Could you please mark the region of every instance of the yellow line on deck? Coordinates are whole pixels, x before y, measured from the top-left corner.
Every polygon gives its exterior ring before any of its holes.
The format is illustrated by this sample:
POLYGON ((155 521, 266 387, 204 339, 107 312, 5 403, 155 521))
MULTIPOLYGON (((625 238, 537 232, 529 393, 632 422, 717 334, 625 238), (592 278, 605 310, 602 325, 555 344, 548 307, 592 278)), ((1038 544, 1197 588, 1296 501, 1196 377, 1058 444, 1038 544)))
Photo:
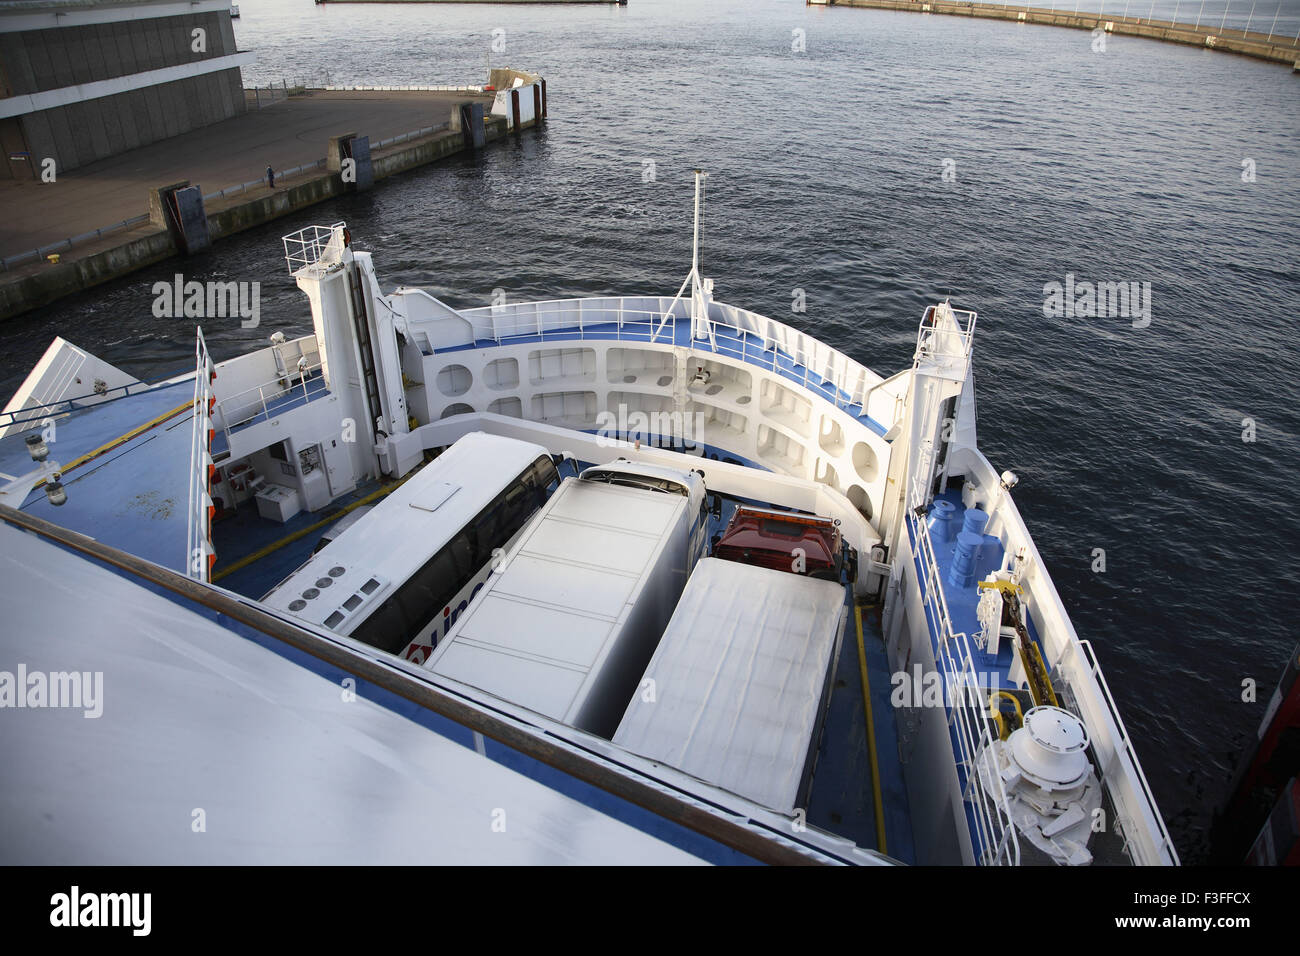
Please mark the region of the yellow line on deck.
POLYGON ((854 610, 859 664, 867 731, 867 740, 871 771, 876 829, 880 853, 888 853, 887 848, 879 774, 875 734, 861 617, 861 610, 855 601, 854 610))
MULTIPOLYGON (((117 438, 79 457, 61 468, 61 475, 125 443, 191 407, 194 403, 191 399, 143 424, 134 428, 117 438)), ((45 484, 46 480, 42 479, 32 487, 38 488, 45 484)))
POLYGON ((244 568, 279 549, 325 526, 333 523, 354 509, 386 495, 404 483, 410 475, 403 478, 368 495, 342 508, 338 513, 299 530, 236 561, 212 575, 211 582, 215 583, 228 575, 244 568))

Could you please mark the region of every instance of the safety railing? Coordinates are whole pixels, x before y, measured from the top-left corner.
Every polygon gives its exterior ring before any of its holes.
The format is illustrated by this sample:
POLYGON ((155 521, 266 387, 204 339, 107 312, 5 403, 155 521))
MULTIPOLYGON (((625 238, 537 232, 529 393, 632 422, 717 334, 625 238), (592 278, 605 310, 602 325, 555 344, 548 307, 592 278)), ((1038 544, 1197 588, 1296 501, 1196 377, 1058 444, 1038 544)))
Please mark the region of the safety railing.
POLYGON ((34 262, 43 260, 46 256, 73 248, 73 247, 116 232, 127 230, 146 224, 150 221, 150 215, 146 213, 141 215, 120 221, 111 225, 92 230, 43 246, 15 254, 0 260, 0 266, 7 270, 30 261, 34 262))
POLYGON ((316 363, 308 363, 266 382, 243 390, 223 399, 216 405, 218 422, 229 442, 232 433, 249 425, 268 420, 292 407, 299 407, 296 400, 301 396, 303 406, 328 392, 321 370, 318 354, 316 363))
POLYGON ((211 417, 214 401, 212 386, 215 379, 215 367, 208 352, 200 326, 196 331, 194 399, 192 409, 191 462, 189 476, 189 505, 187 517, 187 544, 185 567, 187 576, 200 581, 208 581, 215 554, 211 541, 211 520, 215 509, 210 495, 211 481, 215 468, 211 455, 211 417))
POLYGON ((117 400, 147 389, 149 385, 139 382, 106 388, 103 392, 95 392, 44 404, 31 403, 10 411, 0 412, 0 429, 13 425, 40 421, 52 415, 60 415, 77 409, 81 402, 98 404, 117 400))
POLYGON ((1025 14, 1043 17, 1066 15, 1083 16, 1118 25, 1146 26, 1157 29, 1202 35, 1238 38, 1260 44, 1300 46, 1300 25, 1293 8, 1284 11, 1285 4, 1280 1, 1259 3, 1255 0, 1108 0, 1055 0, 1049 3, 1028 3, 1011 0, 986 0, 980 3, 966 3, 949 0, 927 0, 916 7, 923 12, 1019 11, 1025 14), (1184 4, 1188 7, 1186 19, 1182 17, 1184 4))
POLYGON ((922 358, 943 359, 968 359, 971 353, 977 317, 977 312, 952 308, 948 303, 942 303, 926 310, 918 330, 915 361, 919 362, 922 358))
POLYGON ((908 520, 910 535, 920 569, 919 581, 925 613, 936 633, 936 663, 942 674, 948 701, 950 735, 955 745, 955 756, 962 776, 963 798, 969 807, 968 822, 976 858, 983 865, 1019 865, 1020 852, 1008 798, 991 748, 992 738, 986 717, 985 690, 965 633, 954 632, 929 531, 923 519, 909 509, 908 520))
POLYGON ((373 151, 381 149, 450 129, 450 123, 444 123, 418 129, 379 141, 370 145, 373 151))
MULTIPOLYGON (((1135 773, 1135 779, 1148 806, 1152 809, 1157 825, 1161 846, 1169 852, 1171 860, 1178 860, 1177 850, 1162 815, 1158 812, 1156 799, 1143 770, 1132 742, 1090 641, 1082 638, 1066 645, 1053 667, 1055 678, 1063 684, 1062 691, 1072 698, 1077 711, 1078 693, 1069 678, 1067 670, 1061 667, 1067 654, 1074 653, 1077 645, 1081 663, 1093 680, 1100 693, 1101 699, 1118 733, 1116 752, 1126 756, 1135 773)), ((1098 766, 1098 772, 1105 782, 1105 768, 1098 766)), ((1120 827, 1121 833, 1127 828, 1120 827)))
POLYGON ((280 86, 276 87, 273 82, 263 86, 254 86, 244 90, 246 105, 255 109, 260 109, 288 99, 290 95, 290 89, 287 84, 287 80, 282 78, 280 86))
MULTIPOLYGON (((448 129, 449 123, 444 123, 406 132, 371 144, 372 152, 448 129)), ((230 186, 203 196, 205 202, 241 194, 250 190, 260 188, 269 184, 268 177, 261 178, 230 186)), ((277 183, 326 168, 328 162, 324 157, 313 162, 273 172, 277 183)))
POLYGON ((369 91, 402 92, 408 91, 421 92, 444 92, 477 93, 492 92, 481 85, 384 85, 380 86, 370 85, 331 84, 327 82, 323 89, 327 91, 369 91))
MULTIPOLYGON (((882 378, 861 364, 800 331, 757 314, 715 303, 713 312, 731 313, 736 322, 710 317, 700 336, 692 333, 691 348, 733 358, 780 375, 854 415, 866 415, 865 400, 882 378)), ((598 339, 673 345, 679 323, 690 324, 689 301, 664 297, 631 297, 558 300, 511 304, 462 311, 468 319, 488 319, 487 337, 500 346, 522 338, 546 342, 598 339), (640 303, 657 303, 658 308, 643 308, 640 303)), ((892 398, 885 404, 896 412, 898 403, 892 398)))
MULTIPOLYGON (((203 195, 204 202, 241 194, 249 190, 263 187, 269 184, 268 177, 262 176, 261 178, 234 185, 203 195)), ((326 160, 323 158, 313 162, 274 172, 277 182, 307 173, 326 167, 326 160)))
POLYGON ((341 249, 344 223, 339 222, 329 227, 315 225, 309 226, 294 233, 282 237, 289 273, 293 275, 302 268, 313 266, 323 258, 332 244, 341 249))

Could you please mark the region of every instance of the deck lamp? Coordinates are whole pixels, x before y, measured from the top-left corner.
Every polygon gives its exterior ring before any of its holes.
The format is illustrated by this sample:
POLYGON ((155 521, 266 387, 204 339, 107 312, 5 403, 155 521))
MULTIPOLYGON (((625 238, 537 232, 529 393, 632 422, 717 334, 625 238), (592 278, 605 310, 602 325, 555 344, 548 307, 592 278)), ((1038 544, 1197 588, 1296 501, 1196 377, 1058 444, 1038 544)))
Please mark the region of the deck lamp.
POLYGON ((41 433, 37 432, 27 436, 25 442, 30 455, 33 461, 38 462, 42 462, 48 457, 49 449, 41 433))
POLYGON ((60 506, 66 503, 68 497, 65 489, 59 480, 60 475, 56 473, 44 486, 45 493, 50 503, 54 506, 60 506))

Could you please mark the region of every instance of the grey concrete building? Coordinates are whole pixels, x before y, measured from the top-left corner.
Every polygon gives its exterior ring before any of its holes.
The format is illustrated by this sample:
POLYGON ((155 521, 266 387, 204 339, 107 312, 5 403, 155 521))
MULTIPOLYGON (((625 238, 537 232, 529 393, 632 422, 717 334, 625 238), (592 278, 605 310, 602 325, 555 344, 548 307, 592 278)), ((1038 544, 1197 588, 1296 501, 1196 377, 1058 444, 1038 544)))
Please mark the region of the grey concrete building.
POLYGON ((61 172, 234 116, 245 110, 240 67, 252 61, 252 55, 236 51, 229 0, 11 0, 0 7, 0 178, 38 179, 49 158, 61 172))

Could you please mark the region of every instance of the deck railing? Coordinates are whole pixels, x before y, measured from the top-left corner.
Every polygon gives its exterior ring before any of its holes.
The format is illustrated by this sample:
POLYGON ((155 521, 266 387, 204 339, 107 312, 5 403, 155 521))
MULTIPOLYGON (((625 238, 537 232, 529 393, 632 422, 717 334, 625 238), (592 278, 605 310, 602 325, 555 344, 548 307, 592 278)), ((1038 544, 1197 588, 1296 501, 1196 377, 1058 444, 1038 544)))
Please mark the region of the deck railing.
POLYGON ((918 330, 917 339, 916 360, 925 357, 957 360, 970 358, 977 317, 976 312, 953 308, 945 302, 941 306, 927 308, 918 330), (952 316, 952 322, 940 318, 940 308, 945 308, 952 316))
POLYGON ((992 737, 985 717, 987 688, 982 686, 966 633, 954 633, 929 530, 923 519, 909 510, 908 522, 920 572, 919 583, 926 615, 932 620, 937 638, 936 662, 943 676, 949 716, 948 724, 958 766, 962 776, 963 798, 969 808, 968 820, 974 853, 981 865, 1019 865, 1020 852, 1008 798, 991 749, 992 737), (994 791, 990 794, 984 784, 986 779, 994 791))
MULTIPOLYGON (((1118 734, 1116 754, 1125 756, 1131 764, 1142 796, 1153 811, 1160 838, 1160 846, 1168 851, 1171 859, 1178 860, 1178 853, 1164 820, 1136 752, 1090 641, 1081 638, 1067 645, 1052 667, 1056 680, 1063 684, 1062 691, 1074 700, 1078 712, 1078 694, 1068 676, 1068 671, 1062 666, 1068 654, 1076 653, 1082 666, 1093 679, 1118 734)), ((1108 768, 1101 766, 1098 759, 1098 772, 1102 782, 1106 782, 1108 768)), ((1118 829, 1122 832, 1130 832, 1126 820, 1120 819, 1118 829)))
POLYGON ((209 580, 210 567, 215 560, 215 551, 211 542, 211 523, 214 507, 210 494, 210 483, 214 468, 211 452, 212 425, 211 418, 214 401, 212 386, 215 376, 215 367, 210 356, 200 327, 196 329, 196 365, 192 414, 191 461, 188 484, 187 547, 184 566, 187 576, 202 581, 209 580))
POLYGON ((317 362, 296 368, 274 378, 222 399, 216 405, 219 422, 229 444, 232 432, 255 422, 270 420, 280 409, 272 408, 273 403, 281 402, 287 397, 300 392, 304 405, 327 393, 322 367, 317 353, 317 362))
POLYGON ((342 232, 345 227, 344 222, 338 222, 329 227, 313 225, 283 237, 286 261, 291 276, 302 268, 315 265, 325 254, 332 241, 342 243, 342 232))
MULTIPOLYGON (((707 334, 693 335, 690 345, 695 350, 726 356, 783 376, 853 415, 867 415, 863 404, 883 378, 850 357, 789 326, 734 307, 714 303, 706 327, 707 334), (717 317, 729 314, 735 321, 717 317)), ((649 296, 554 300, 503 305, 461 311, 470 321, 489 319, 485 337, 500 345, 518 338, 547 342, 594 340, 613 340, 672 345, 677 323, 691 323, 688 300, 649 296), (655 308, 645 308, 644 303, 656 303, 655 308)), ((874 419, 886 427, 892 425, 899 404, 894 396, 881 396, 882 419, 874 419)))

